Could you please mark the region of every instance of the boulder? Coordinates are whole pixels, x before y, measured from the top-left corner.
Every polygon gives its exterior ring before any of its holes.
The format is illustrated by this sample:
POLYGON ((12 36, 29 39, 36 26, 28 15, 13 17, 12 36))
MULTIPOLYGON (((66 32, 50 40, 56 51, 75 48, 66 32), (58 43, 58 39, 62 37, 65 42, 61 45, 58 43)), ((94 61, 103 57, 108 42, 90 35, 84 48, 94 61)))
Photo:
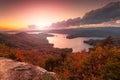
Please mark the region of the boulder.
POLYGON ((53 72, 49 72, 46 70, 40 67, 32 65, 33 64, 29 64, 24 62, 20 62, 14 61, 10 59, 5 59, 7 58, 0 57, 0 80, 58 80, 58 79, 57 75, 53 72))

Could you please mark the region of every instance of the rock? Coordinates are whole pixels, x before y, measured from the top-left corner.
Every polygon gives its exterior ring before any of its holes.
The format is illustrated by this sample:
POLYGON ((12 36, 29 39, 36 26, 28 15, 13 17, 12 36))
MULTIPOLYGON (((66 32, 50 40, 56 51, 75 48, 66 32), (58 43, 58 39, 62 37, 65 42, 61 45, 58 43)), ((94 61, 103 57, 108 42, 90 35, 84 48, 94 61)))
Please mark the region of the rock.
POLYGON ((25 63, 23 62, 19 62, 8 59, 1 57, 0 58, 0 80, 58 80, 58 79, 57 75, 53 72, 49 72, 46 70, 40 67, 32 65, 32 64, 25 63))

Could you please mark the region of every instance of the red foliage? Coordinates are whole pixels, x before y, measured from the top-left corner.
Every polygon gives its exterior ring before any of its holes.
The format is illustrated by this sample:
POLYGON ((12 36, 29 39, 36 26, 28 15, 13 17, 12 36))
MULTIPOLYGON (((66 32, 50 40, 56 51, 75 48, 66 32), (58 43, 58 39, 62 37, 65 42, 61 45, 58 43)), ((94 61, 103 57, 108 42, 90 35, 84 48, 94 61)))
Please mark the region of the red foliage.
POLYGON ((23 56, 23 54, 19 53, 18 54, 17 52, 16 57, 21 59, 23 56))
POLYGON ((80 64, 76 64, 75 67, 76 70, 79 70, 80 68, 80 64))
POLYGON ((69 75, 69 70, 65 69, 64 72, 65 75, 69 75))

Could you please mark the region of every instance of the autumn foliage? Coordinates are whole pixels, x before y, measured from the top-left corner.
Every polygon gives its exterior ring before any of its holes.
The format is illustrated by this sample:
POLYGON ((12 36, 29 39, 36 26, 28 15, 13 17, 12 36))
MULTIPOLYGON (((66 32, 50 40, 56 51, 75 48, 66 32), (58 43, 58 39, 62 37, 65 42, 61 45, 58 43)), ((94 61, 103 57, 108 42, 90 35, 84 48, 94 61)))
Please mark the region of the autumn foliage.
POLYGON ((0 44, 0 55, 1 57, 5 57, 13 59, 19 61, 21 61, 29 63, 40 66, 50 71, 52 71, 56 72, 59 76, 61 80, 119 80, 120 78, 120 48, 118 47, 113 46, 109 43, 111 43, 109 40, 111 39, 107 39, 107 41, 103 41, 105 42, 101 44, 92 49, 88 52, 69 53, 62 53, 64 52, 57 54, 52 54, 44 53, 44 54, 40 52, 37 49, 29 50, 13 49, 3 44, 0 44))

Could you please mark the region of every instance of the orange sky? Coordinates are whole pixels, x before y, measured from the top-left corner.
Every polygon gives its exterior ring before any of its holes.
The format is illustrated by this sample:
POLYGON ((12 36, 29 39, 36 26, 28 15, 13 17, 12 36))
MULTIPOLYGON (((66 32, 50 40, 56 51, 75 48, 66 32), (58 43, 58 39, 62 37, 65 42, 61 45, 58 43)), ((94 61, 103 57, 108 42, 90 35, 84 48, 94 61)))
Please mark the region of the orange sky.
POLYGON ((43 0, 45 1, 39 0, 0 0, 0 30, 10 30, 27 29, 28 27, 28 25, 34 25, 38 26, 38 29, 43 29, 44 26, 48 26, 55 22, 69 19, 70 18, 81 17, 87 12, 93 9, 96 9, 103 6, 111 1, 116 1, 114 0, 90 0, 92 1, 88 0, 43 0))

